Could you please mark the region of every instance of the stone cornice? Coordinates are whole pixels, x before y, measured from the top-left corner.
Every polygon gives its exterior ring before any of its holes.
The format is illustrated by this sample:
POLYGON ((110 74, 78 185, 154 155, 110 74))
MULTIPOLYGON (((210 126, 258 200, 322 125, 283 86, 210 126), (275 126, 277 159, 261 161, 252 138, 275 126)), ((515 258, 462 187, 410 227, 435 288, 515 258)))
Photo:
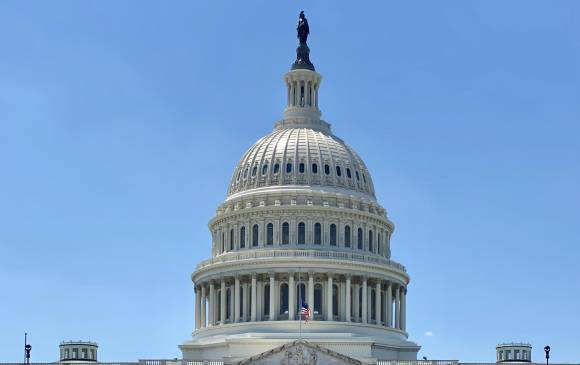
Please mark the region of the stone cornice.
POLYGON ((253 218, 257 216, 267 216, 271 214, 274 219, 281 219, 283 214, 288 214, 293 216, 319 214, 330 218, 335 216, 339 219, 363 219, 376 222, 376 224, 384 224, 388 226, 391 232, 394 231, 394 224, 386 217, 365 211, 357 210, 350 208, 342 208, 330 206, 287 205, 283 206, 259 206, 232 211, 218 215, 211 219, 208 224, 208 228, 212 230, 213 226, 221 224, 253 218))
POLYGON ((304 271, 327 272, 331 270, 336 274, 343 275, 378 277, 394 281, 400 285, 408 285, 410 278, 403 266, 395 262, 386 259, 382 260, 375 260, 376 258, 363 255, 356 255, 358 259, 340 252, 333 256, 328 256, 329 252, 308 250, 270 250, 247 252, 251 255, 243 255, 236 253, 224 255, 216 259, 207 260, 201 263, 191 277, 194 283, 201 279, 209 280, 226 275, 231 276, 242 274, 260 273, 265 274, 272 271, 277 272, 286 272, 300 269, 304 271))

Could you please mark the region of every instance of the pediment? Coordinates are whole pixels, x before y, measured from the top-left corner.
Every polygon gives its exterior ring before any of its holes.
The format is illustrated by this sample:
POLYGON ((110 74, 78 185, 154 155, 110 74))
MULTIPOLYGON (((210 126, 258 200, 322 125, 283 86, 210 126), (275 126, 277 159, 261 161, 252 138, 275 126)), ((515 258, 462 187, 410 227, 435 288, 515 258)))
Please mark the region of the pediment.
POLYGON ((363 365, 360 361, 328 349, 321 346, 312 344, 307 341, 301 340, 297 340, 249 358, 238 363, 240 365, 264 365, 268 364, 291 365, 363 365))

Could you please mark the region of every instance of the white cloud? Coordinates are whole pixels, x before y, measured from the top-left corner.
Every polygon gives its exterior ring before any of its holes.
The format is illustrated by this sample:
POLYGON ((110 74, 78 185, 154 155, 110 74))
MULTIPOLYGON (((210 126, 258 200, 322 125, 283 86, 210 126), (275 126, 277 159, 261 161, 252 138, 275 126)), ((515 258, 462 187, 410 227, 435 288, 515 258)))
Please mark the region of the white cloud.
POLYGON ((424 333, 424 335, 429 337, 434 336, 434 333, 432 331, 428 331, 424 333))

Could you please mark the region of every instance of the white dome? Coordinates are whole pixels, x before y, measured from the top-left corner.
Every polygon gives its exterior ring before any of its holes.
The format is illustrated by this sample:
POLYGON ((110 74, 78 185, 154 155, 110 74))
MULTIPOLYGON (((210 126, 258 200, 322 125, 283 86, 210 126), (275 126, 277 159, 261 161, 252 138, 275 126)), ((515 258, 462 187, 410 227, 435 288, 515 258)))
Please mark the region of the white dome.
POLYGON ((278 122, 273 132, 258 140, 244 155, 234 171, 228 191, 228 197, 252 190, 273 187, 283 188, 288 187, 307 186, 324 190, 338 191, 350 195, 361 195, 370 200, 376 201, 371 177, 363 161, 354 150, 343 141, 331 133, 328 123, 319 120, 317 124, 311 121, 302 125, 296 123, 278 122))

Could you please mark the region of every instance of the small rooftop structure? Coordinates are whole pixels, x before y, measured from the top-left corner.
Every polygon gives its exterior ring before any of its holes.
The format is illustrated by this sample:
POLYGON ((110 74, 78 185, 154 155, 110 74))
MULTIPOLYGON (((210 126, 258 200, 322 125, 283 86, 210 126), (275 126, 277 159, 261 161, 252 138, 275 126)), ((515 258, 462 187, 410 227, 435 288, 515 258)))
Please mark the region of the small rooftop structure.
POLYGON ((60 354, 60 362, 97 362, 97 353, 98 347, 97 343, 88 341, 64 341, 59 344, 60 354))
POLYGON ((501 343, 496 346, 496 363, 517 362, 524 362, 531 363, 531 354, 532 348, 531 344, 527 343, 515 342, 509 343, 501 343))

